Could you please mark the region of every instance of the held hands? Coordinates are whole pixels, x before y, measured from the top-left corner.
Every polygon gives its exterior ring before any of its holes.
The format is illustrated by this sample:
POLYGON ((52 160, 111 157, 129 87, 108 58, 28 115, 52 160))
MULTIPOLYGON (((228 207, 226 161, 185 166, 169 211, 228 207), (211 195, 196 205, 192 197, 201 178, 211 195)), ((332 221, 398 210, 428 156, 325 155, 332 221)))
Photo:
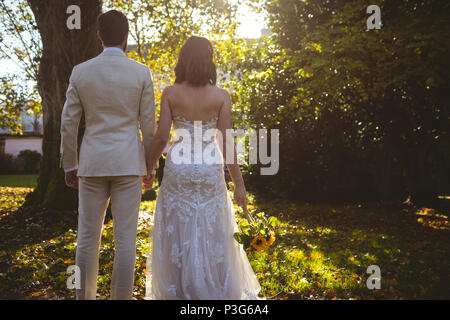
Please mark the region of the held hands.
POLYGON ((78 184, 77 169, 65 173, 65 182, 67 187, 75 189, 78 189, 78 184))
POLYGON ((152 189, 152 186, 156 175, 156 171, 154 169, 153 171, 149 171, 147 175, 143 178, 143 182, 142 189, 144 190, 148 190, 152 189))

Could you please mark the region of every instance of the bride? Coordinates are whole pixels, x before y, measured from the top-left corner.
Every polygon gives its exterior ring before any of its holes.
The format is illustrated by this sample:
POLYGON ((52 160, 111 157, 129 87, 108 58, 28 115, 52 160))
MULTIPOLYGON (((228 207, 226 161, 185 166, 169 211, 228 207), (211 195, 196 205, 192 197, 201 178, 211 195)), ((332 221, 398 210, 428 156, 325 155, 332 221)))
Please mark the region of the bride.
POLYGON ((231 128, 231 100, 228 92, 216 86, 216 69, 213 59, 213 51, 211 43, 204 37, 190 37, 180 50, 178 62, 175 69, 175 84, 166 88, 161 97, 159 126, 147 158, 147 167, 150 172, 154 170, 161 155, 169 141, 172 122, 176 133, 180 133, 167 154, 162 183, 159 190, 153 222, 151 253, 147 265, 147 299, 258 299, 258 294, 261 289, 243 248, 232 236, 237 229, 231 200, 228 194, 224 177, 223 162, 198 161, 206 150, 211 149, 223 159, 218 145, 223 145, 223 155, 228 147, 234 149, 234 159, 225 161, 234 185, 234 201, 246 210, 246 190, 236 157, 234 142, 226 141, 226 130, 231 128), (200 128, 202 132, 218 129, 217 135, 208 138, 205 134, 199 142, 194 135, 200 128))

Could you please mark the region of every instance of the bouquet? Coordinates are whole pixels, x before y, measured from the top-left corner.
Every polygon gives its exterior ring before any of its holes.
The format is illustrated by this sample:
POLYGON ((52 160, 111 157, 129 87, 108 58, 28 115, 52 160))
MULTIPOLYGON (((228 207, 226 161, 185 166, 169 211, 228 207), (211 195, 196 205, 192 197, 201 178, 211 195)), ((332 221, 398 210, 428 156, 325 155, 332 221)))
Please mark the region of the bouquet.
POLYGON ((276 228, 279 222, 275 217, 266 218, 264 212, 257 213, 254 219, 249 211, 244 211, 245 218, 241 219, 238 225, 239 231, 234 234, 234 238, 246 248, 254 249, 257 251, 267 250, 275 241, 276 228))

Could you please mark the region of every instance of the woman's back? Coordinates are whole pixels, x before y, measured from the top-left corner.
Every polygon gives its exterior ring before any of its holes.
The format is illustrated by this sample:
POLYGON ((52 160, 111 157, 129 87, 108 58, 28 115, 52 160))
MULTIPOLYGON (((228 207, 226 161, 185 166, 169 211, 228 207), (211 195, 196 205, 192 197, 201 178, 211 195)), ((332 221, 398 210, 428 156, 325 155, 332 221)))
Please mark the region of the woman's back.
POLYGON ((199 196, 195 198, 205 201, 218 194, 222 194, 226 189, 223 173, 223 165, 222 154, 212 135, 207 132, 216 129, 220 110, 223 104, 221 97, 221 88, 211 85, 200 87, 194 87, 184 84, 174 84, 166 93, 168 102, 171 112, 175 138, 167 153, 164 171, 163 188, 169 188, 181 194, 186 194, 190 197, 195 193, 199 196))
POLYGON ((168 97, 169 105, 173 118, 178 117, 190 121, 198 121, 207 122, 212 120, 218 118, 221 108, 225 101, 225 97, 226 91, 213 85, 207 85, 199 87, 190 86, 184 82, 180 84, 174 84, 168 91, 168 97))

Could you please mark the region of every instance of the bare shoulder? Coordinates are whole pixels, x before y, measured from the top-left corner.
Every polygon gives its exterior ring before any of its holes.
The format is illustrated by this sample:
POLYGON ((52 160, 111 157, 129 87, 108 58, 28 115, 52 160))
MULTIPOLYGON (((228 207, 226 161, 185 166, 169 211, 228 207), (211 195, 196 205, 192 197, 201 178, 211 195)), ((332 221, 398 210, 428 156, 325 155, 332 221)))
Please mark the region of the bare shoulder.
POLYGON ((229 93, 226 89, 218 87, 215 87, 217 91, 217 95, 222 102, 225 103, 231 101, 231 98, 229 93))
POLYGON ((164 88, 162 95, 165 97, 169 98, 171 95, 172 97, 176 90, 176 85, 174 84, 175 85, 170 85, 164 88))

